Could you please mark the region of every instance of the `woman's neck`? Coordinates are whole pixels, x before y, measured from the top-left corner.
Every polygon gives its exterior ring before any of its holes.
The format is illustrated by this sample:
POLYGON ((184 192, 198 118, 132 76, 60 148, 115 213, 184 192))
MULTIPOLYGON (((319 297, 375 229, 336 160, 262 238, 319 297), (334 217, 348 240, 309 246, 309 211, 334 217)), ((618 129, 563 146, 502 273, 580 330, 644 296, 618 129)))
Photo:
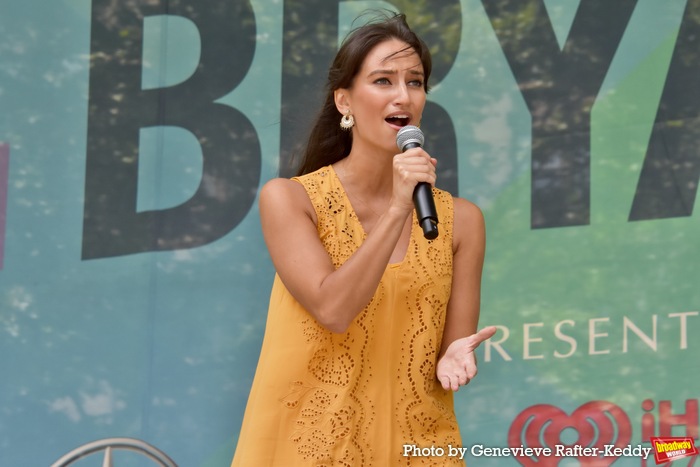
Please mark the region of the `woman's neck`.
POLYGON ((373 157, 369 156, 364 157, 356 153, 352 153, 336 164, 336 172, 340 173, 341 180, 344 184, 348 185, 358 193, 363 193, 370 196, 384 197, 391 194, 392 186, 392 163, 390 159, 387 161, 386 156, 373 157))
POLYGON ((388 152, 387 149, 377 144, 358 137, 354 140, 350 153, 341 163, 345 164, 343 168, 348 176, 348 180, 357 189, 370 195, 380 195, 391 193, 393 182, 393 157, 395 153, 388 152))

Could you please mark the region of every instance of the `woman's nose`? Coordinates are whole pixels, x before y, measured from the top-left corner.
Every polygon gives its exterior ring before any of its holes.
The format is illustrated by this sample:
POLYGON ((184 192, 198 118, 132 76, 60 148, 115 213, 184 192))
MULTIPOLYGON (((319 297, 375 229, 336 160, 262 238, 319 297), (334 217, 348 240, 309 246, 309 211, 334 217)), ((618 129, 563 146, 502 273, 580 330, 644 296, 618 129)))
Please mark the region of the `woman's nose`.
POLYGON ((399 84, 396 88, 395 102, 398 104, 404 104, 408 102, 409 98, 409 94, 407 86, 404 84, 399 84))

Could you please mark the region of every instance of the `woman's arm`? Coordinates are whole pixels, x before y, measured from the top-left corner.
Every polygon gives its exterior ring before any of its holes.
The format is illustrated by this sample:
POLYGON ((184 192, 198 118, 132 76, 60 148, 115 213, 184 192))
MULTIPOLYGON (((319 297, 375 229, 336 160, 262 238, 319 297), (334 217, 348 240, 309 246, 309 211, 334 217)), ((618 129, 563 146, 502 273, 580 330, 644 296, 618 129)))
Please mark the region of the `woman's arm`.
POLYGON ((303 186, 295 181, 284 179, 275 179, 265 184, 260 194, 260 212, 263 234, 276 270, 286 287, 299 303, 324 327, 334 332, 344 332, 355 318, 370 301, 385 270, 405 224, 413 209, 411 195, 416 183, 423 181, 433 184, 435 180, 434 161, 423 151, 414 150, 395 156, 392 200, 387 209, 379 218, 358 250, 342 265, 336 270, 318 235, 316 214, 303 186), (425 164, 427 157, 429 168, 425 164))
POLYGON ((463 199, 454 198, 454 236, 453 275, 451 296, 447 308, 445 325, 437 369, 437 378, 445 389, 457 390, 461 386, 467 384, 477 373, 474 351, 479 344, 494 335, 496 327, 489 327, 476 334, 480 311, 480 297, 482 273, 485 251, 485 226, 482 213, 477 206, 463 199))

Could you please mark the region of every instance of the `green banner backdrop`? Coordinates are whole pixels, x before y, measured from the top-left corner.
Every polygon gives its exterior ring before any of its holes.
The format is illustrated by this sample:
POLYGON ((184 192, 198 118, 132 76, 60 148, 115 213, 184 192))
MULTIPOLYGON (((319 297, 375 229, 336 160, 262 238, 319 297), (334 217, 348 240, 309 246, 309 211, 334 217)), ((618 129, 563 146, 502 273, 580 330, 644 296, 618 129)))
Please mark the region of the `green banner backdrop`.
MULTIPOLYGON (((0 466, 48 465, 73 449, 97 439, 131 436, 157 446, 182 466, 227 466, 232 456, 262 338, 269 292, 274 272, 261 237, 256 204, 258 187, 271 178, 287 174, 321 91, 328 63, 356 16, 368 7, 401 10, 434 51, 434 81, 424 117, 427 150, 439 160, 439 186, 480 205, 488 225, 481 325, 497 324, 501 332, 479 349, 480 375, 455 398, 463 446, 408 446, 407 457, 443 449, 443 455, 465 455, 469 466, 655 465, 642 451, 654 436, 698 436, 700 301, 700 224, 694 208, 700 171, 700 0, 436 0, 426 1, 194 0, 56 0, 5 0, 0 8, 0 460, 0 466), (548 446, 558 449, 548 455, 524 449, 548 446), (596 447, 597 456, 574 446, 596 447)), ((119 453, 118 466, 150 465, 136 453, 119 453)), ((677 465, 695 465, 694 457, 677 461, 677 465)))

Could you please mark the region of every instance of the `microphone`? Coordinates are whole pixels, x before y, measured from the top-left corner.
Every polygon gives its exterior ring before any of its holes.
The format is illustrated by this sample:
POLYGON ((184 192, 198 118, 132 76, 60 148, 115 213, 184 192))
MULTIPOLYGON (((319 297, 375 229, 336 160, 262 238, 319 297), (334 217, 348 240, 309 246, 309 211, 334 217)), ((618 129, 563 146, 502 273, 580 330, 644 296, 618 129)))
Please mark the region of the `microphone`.
MULTIPOLYGON (((419 225, 423 228, 424 237, 430 241, 438 237, 438 219, 433 197, 431 185, 426 182, 419 182, 416 186, 413 193, 413 199, 419 225)), ((396 140, 398 148, 403 152, 409 149, 423 146, 424 140, 424 136, 421 130, 415 126, 408 125, 402 128, 398 131, 396 140)))

